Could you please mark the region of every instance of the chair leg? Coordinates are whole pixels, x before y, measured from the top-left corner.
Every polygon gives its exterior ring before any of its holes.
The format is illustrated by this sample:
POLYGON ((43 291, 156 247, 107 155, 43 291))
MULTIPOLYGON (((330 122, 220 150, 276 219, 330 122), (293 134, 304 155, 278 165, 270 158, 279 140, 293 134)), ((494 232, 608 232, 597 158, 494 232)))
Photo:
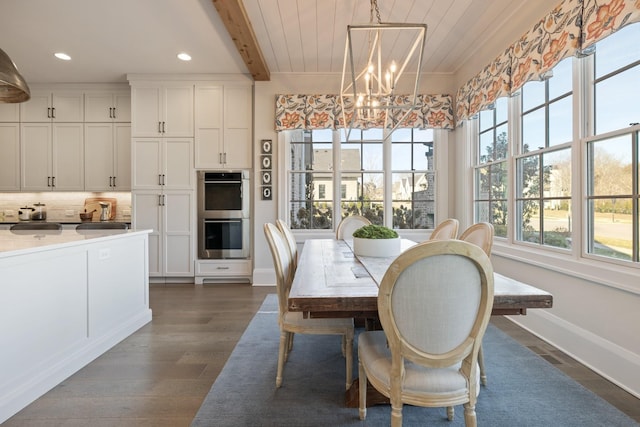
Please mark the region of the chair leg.
POLYGON ((478 362, 480 369, 480 376, 481 384, 485 386, 487 385, 487 378, 484 363, 482 344, 479 349, 478 358, 478 362))
POLYGON ((280 338, 279 349, 277 370, 276 383, 276 387, 278 388, 281 386, 282 382, 283 368, 285 360, 285 356, 287 344, 287 340, 288 332, 284 331, 281 331, 280 338))
POLYGON ((285 363, 288 361, 288 357, 293 345, 293 341, 294 333, 292 332, 287 332, 286 338, 285 349, 284 359, 285 363))
POLYGON ((359 379, 358 377, 359 385, 358 383, 359 389, 359 416, 360 420, 365 420, 367 411, 366 406, 366 400, 367 380, 366 373, 363 366, 359 360, 358 364, 359 370, 359 379))
POLYGON ((400 402, 394 404, 394 402, 391 403, 392 408, 391 409, 391 426, 394 427, 402 427, 402 414, 403 404, 400 400, 400 402))
POLYGON ((345 343, 345 348, 344 350, 346 362, 346 390, 349 390, 352 381, 353 359, 353 334, 347 334, 342 336, 345 343))
POLYGON ((447 413, 447 417, 448 421, 453 421, 455 414, 455 410, 453 406, 450 406, 446 408, 447 413))
POLYGON ((464 407, 465 427, 477 427, 477 422, 475 409, 475 405, 472 406, 471 404, 467 403, 463 405, 464 407))

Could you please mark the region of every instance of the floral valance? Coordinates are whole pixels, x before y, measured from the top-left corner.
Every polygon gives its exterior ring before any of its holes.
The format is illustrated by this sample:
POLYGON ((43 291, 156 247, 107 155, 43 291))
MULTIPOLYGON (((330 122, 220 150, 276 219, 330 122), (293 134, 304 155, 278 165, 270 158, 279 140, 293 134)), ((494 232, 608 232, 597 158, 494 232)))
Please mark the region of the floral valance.
POLYGON ((600 0, 564 0, 546 16, 514 43, 502 54, 458 90, 456 100, 456 117, 458 122, 471 117, 489 105, 498 97, 513 93, 529 81, 542 79, 546 72, 553 68, 560 61, 581 51, 625 25, 634 22, 640 21, 640 0, 611 0, 607 2, 600 0))
MULTIPOLYGON (((276 96, 275 131, 298 129, 336 129, 345 128, 343 117, 343 108, 348 123, 353 116, 353 100, 346 98, 344 107, 339 95, 328 95, 282 94, 276 96)), ((354 127, 362 129, 386 126, 392 128, 402 119, 400 126, 416 128, 454 129, 454 117, 451 95, 417 95, 417 102, 418 108, 413 110, 405 117, 404 110, 392 110, 392 115, 386 120, 387 110, 380 110, 374 122, 354 121, 354 127)), ((411 104, 410 96, 405 95, 395 95, 392 100, 393 104, 399 107, 411 104)))

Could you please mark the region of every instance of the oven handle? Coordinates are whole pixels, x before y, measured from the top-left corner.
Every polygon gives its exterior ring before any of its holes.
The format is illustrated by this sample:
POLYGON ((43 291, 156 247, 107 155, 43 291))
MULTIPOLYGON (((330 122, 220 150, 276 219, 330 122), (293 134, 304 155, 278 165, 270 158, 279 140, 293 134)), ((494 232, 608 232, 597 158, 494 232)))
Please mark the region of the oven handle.
POLYGON ((243 182, 240 180, 204 180, 204 183, 207 184, 240 184, 243 182))
POLYGON ((237 218, 217 219, 212 219, 206 218, 202 220, 204 220, 204 223, 222 223, 237 222, 241 222, 244 220, 241 218, 237 218))

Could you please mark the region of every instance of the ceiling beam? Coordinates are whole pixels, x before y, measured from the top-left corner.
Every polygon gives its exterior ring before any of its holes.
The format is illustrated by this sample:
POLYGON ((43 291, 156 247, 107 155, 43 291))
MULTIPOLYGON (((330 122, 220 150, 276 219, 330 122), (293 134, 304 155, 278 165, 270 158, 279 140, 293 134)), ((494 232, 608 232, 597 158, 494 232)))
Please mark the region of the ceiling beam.
POLYGON ((243 5, 242 0, 212 0, 213 3, 246 66, 253 77, 254 81, 270 81, 270 72, 262 53, 243 5))

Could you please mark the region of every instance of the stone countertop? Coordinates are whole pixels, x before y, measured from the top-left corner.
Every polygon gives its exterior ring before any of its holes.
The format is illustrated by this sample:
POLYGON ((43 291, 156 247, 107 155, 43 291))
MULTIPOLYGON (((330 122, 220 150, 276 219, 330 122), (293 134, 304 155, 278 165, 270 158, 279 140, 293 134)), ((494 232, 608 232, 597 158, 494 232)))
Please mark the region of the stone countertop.
POLYGON ((50 219, 51 220, 38 221, 40 220, 18 221, 0 221, 0 225, 11 225, 19 223, 57 223, 65 225, 78 225, 78 224, 91 222, 94 223, 120 223, 131 224, 130 220, 118 221, 120 220, 102 221, 88 221, 72 220, 68 219, 59 221, 50 219))
POLYGON ((118 236, 136 234, 148 234, 153 230, 130 230, 108 229, 102 229, 100 230, 84 230, 80 231, 72 230, 28 230, 14 231, 0 230, 0 258, 16 255, 39 252, 40 251, 81 244, 93 239, 102 238, 118 238, 118 236))

